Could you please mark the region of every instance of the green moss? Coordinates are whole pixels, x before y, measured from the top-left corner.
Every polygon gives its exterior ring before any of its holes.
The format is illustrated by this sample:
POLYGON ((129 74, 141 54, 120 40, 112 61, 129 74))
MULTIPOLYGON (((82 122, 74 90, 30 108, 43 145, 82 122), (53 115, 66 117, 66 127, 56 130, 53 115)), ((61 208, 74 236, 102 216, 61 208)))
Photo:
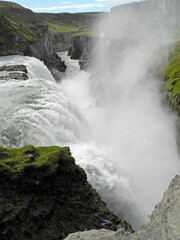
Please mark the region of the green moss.
POLYGON ((163 73, 163 79, 165 79, 165 83, 164 92, 165 98, 166 98, 171 109, 175 111, 180 115, 180 41, 176 43, 176 47, 175 50, 171 56, 168 64, 164 70, 163 73))
POLYGON ((67 153, 68 152, 68 148, 53 147, 40 147, 35 149, 33 146, 29 145, 19 149, 15 148, 5 149, 7 148, 0 147, 0 167, 4 170, 6 169, 7 171, 16 172, 21 172, 27 167, 35 167, 48 166, 49 168, 52 172, 56 170, 58 163, 57 164, 60 155, 64 153, 63 152, 67 153))
POLYGON ((85 32, 81 32, 73 34, 73 37, 78 36, 85 36, 89 38, 94 36, 92 32, 90 31, 83 31, 85 32))

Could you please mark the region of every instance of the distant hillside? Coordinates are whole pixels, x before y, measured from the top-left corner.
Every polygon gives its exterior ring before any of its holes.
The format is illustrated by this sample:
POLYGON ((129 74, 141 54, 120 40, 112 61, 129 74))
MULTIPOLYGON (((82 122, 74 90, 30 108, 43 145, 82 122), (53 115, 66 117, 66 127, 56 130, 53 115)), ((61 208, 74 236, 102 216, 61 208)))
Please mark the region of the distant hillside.
POLYGON ((1 35, 0 40, 0 55, 19 54, 34 56, 47 63, 50 55, 57 51, 68 50, 71 43, 71 38, 73 34, 78 33, 89 34, 92 30, 93 25, 105 14, 103 13, 79 13, 75 14, 63 13, 56 14, 40 13, 35 13, 29 9, 23 7, 15 3, 11 2, 0 1, 0 31, 1 35))

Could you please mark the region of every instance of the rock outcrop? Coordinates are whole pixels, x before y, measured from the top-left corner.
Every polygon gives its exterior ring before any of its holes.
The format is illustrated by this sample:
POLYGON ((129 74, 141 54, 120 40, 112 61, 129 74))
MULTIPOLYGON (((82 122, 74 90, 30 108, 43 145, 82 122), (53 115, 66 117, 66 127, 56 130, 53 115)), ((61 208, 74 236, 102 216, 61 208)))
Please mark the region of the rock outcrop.
POLYGON ((101 239, 106 240, 148 240, 152 239, 157 240, 180 240, 180 176, 176 176, 172 181, 167 191, 165 192, 163 200, 156 206, 154 211, 152 214, 150 222, 146 226, 142 226, 136 233, 131 233, 127 232, 123 229, 119 229, 118 231, 114 232, 115 231, 101 230, 99 231, 95 230, 84 232, 79 232, 74 234, 70 234, 65 240, 79 240, 77 239, 86 240, 97 240, 101 239))
POLYGON ((72 38, 72 44, 70 48, 69 47, 68 56, 72 57, 70 58, 73 59, 79 59, 79 63, 81 71, 82 70, 87 70, 91 64, 93 57, 93 53, 95 42, 98 40, 94 37, 83 35, 78 35, 73 37, 72 38))
POLYGON ((22 65, 10 65, 8 66, 4 65, 6 66, 1 66, 0 68, 0 72, 2 76, 0 76, 0 80, 8 80, 12 79, 21 80, 27 80, 28 78, 27 72, 28 73, 26 66, 22 65))
POLYGON ((84 230, 105 228, 115 230, 118 224, 127 228, 131 227, 127 223, 122 221, 107 209, 105 204, 100 197, 87 181, 86 174, 83 169, 76 165, 74 159, 71 155, 68 147, 61 148, 59 147, 41 147, 35 148, 30 145, 19 149, 7 149, 0 146, 0 239, 7 240, 44 240, 61 239, 67 236, 69 233, 84 230))
POLYGON ((64 75, 63 74, 65 71, 67 67, 65 64, 65 62, 61 60, 61 58, 57 55, 59 54, 54 54, 49 57, 48 63, 47 65, 53 76, 56 81, 60 80, 64 75))
POLYGON ((83 52, 87 50, 88 48, 88 37, 87 37, 83 35, 78 36, 80 35, 76 36, 75 35, 72 39, 72 45, 69 55, 70 53, 71 59, 80 59, 83 54, 83 52))

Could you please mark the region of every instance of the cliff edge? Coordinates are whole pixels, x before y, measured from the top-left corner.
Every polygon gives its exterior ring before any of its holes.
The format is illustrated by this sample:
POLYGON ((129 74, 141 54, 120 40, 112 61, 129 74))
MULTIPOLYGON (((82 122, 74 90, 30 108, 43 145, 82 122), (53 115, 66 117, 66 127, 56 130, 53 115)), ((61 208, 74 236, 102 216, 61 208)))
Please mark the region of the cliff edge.
POLYGON ((100 197, 87 181, 86 174, 83 169, 76 165, 74 159, 71 155, 68 147, 61 148, 59 147, 41 147, 35 148, 30 145, 19 149, 13 148, 9 149, 0 147, 0 239, 7 240, 26 240, 31 239, 46 240, 61 239, 67 236, 69 233, 84 230, 105 228, 115 230, 118 224, 130 228, 128 224, 122 221, 106 208, 105 204, 100 197))

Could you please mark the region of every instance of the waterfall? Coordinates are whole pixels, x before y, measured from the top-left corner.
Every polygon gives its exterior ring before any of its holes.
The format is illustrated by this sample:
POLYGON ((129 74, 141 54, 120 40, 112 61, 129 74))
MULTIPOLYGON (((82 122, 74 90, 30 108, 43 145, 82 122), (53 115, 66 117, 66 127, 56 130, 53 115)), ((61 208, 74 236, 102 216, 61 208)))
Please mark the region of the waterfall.
MULTIPOLYGON (((159 81, 152 71, 168 60, 168 51, 165 51, 167 42, 171 41, 170 35, 162 28, 158 29, 151 25, 147 29, 144 25, 137 31, 142 19, 138 19, 133 12, 133 21, 124 17, 119 20, 114 18, 106 20, 106 24, 100 25, 98 32, 100 32, 100 40, 94 53, 95 59, 92 74, 79 70, 78 61, 69 59, 65 53, 59 53, 62 59, 66 61, 68 67, 64 78, 60 83, 56 83, 45 65, 40 61, 32 57, 16 56, 0 57, 0 66, 5 65, 23 64, 27 66, 29 79, 25 81, 19 80, 0 81, 0 145, 7 147, 20 147, 26 144, 32 144, 36 146, 49 145, 70 146, 72 153, 77 163, 85 169, 89 181, 98 192, 111 210, 128 221, 136 228, 147 221, 154 207, 160 200, 170 181, 179 171, 179 157, 176 142, 176 117, 162 104, 159 81)), ((149 21, 146 17, 145 24, 149 21)))
POLYGON ((70 142, 76 142, 81 138, 78 129, 85 127, 85 123, 81 118, 80 112, 75 108, 73 106, 58 85, 57 85, 47 67, 40 61, 32 57, 16 56, 9 56, 7 57, 0 57, 0 65, 10 65, 23 64, 27 67, 29 79, 25 81, 16 80, 0 81, 0 96, 1 107, 0 122, 0 145, 8 147, 20 147, 26 144, 43 145, 66 145, 70 142))

